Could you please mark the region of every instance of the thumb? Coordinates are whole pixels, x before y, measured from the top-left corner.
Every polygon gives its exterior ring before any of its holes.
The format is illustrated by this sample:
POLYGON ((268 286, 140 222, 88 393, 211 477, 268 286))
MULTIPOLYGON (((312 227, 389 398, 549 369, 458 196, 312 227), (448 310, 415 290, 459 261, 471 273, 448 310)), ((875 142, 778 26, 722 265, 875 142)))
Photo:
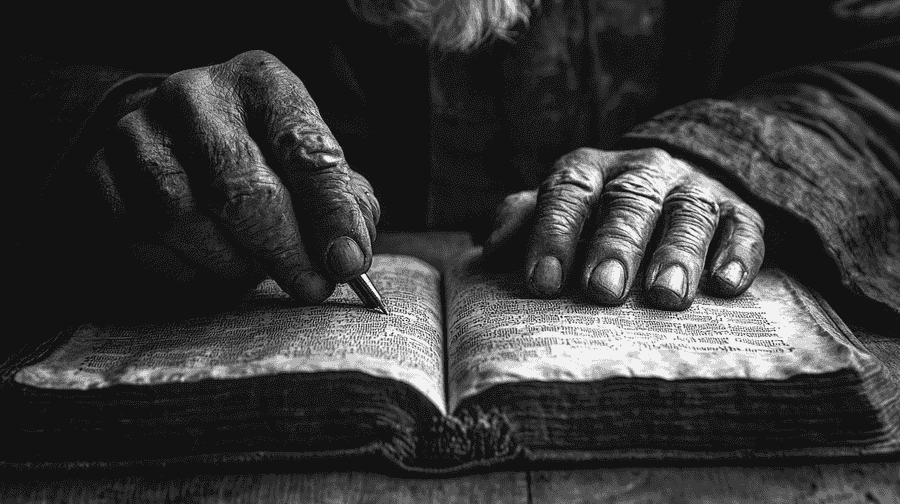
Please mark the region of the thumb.
POLYGON ((537 199, 537 190, 531 190, 511 194, 505 198, 496 210, 493 228, 484 245, 484 255, 487 260, 493 257, 506 257, 515 250, 524 250, 533 224, 537 199))

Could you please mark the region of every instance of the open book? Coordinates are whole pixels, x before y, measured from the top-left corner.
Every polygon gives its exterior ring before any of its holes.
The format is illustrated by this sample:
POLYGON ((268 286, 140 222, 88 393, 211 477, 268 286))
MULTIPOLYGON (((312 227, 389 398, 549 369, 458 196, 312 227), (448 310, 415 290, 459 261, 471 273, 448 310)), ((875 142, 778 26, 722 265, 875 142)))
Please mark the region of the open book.
POLYGON ((449 470, 513 460, 685 459, 891 453, 900 449, 900 386, 877 359, 869 355, 828 307, 780 270, 764 270, 747 293, 732 301, 700 296, 685 313, 648 309, 637 292, 622 308, 599 307, 571 298, 548 300, 523 299, 519 275, 486 273, 475 249, 442 274, 424 261, 401 255, 376 255, 370 273, 392 313, 387 315, 363 308, 350 289, 342 285, 323 306, 299 307, 271 281, 264 282, 239 307, 228 313, 157 325, 114 326, 82 325, 62 335, 57 345, 13 374, 17 395, 7 403, 20 430, 8 434, 28 441, 26 450, 9 452, 5 461, 41 461, 171 459, 212 456, 327 457, 358 455, 384 457, 411 470, 449 470))

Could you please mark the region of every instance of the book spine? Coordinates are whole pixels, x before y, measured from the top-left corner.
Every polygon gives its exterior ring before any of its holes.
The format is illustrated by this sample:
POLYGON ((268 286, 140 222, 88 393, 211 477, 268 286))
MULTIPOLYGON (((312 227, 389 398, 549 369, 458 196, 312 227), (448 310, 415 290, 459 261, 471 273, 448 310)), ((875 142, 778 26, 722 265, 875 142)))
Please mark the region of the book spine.
POLYGON ((407 466, 440 470, 512 459, 521 454, 522 446, 515 434, 516 428, 505 415, 496 410, 484 411, 477 407, 458 412, 453 416, 434 416, 430 425, 424 425, 416 435, 416 459, 404 461, 407 466))

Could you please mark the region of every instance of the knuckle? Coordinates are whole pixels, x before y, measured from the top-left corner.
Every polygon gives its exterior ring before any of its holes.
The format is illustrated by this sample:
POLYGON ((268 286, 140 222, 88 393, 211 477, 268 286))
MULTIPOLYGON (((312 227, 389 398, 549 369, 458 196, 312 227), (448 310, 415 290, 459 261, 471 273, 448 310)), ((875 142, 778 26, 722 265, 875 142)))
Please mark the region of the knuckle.
POLYGON ((142 110, 138 109, 128 113, 118 120, 113 131, 119 136, 129 138, 138 136, 144 129, 145 118, 142 110))
POLYGON ((224 211, 237 220, 244 221, 254 218, 258 219, 270 214, 272 210, 279 208, 289 208, 289 196, 285 188, 274 174, 259 170, 240 176, 223 178, 221 183, 225 201, 224 206, 224 211))
POLYGON ((684 187, 672 192, 666 199, 664 208, 665 216, 665 231, 660 248, 664 250, 673 250, 687 253, 696 258, 704 257, 708 246, 718 225, 719 215, 719 205, 704 188, 684 187))
POLYGON ((639 236, 645 236, 651 233, 661 212, 660 206, 645 206, 639 200, 624 198, 617 198, 606 201, 603 207, 603 218, 599 228, 604 230, 610 228, 633 230, 639 236))
POLYGON ((657 166, 671 162, 672 158, 670 154, 662 148, 653 147, 625 151, 620 154, 620 162, 626 165, 633 166, 657 166))
POLYGON ((565 195, 566 194, 578 194, 582 197, 591 197, 599 193, 601 185, 601 180, 597 173, 591 173, 595 170, 581 165, 567 166, 561 169, 556 170, 544 181, 539 189, 540 193, 565 195))
POLYGON ((568 192, 546 193, 539 201, 539 213, 542 219, 546 219, 551 222, 560 223, 558 225, 571 227, 576 226, 580 226, 591 210, 589 201, 584 198, 568 192))
POLYGON ((238 64, 250 66, 267 66, 281 63, 275 56, 268 52, 263 50, 251 50, 240 53, 230 61, 238 64))
POLYGON ((268 90, 285 76, 292 75, 285 65, 276 57, 270 53, 260 50, 254 50, 245 52, 222 64, 211 67, 211 73, 220 79, 233 82, 238 88, 249 93, 251 102, 255 100, 253 95, 259 95, 261 90, 268 90))
POLYGON ((735 223, 735 227, 745 233, 755 233, 760 237, 764 235, 765 229, 764 219, 758 211, 749 205, 740 201, 735 201, 727 200, 721 203, 721 215, 731 220, 735 223))
POLYGON ((349 168, 348 172, 351 178, 354 187, 361 191, 365 194, 373 193, 374 190, 371 184, 364 176, 353 170, 349 168))
POLYGON ((567 187, 586 192, 597 192, 602 181, 601 174, 596 162, 592 159, 596 156, 592 149, 582 148, 567 154, 557 161, 551 174, 542 185, 542 190, 552 190, 556 187, 567 187))
POLYGON ((764 220, 759 212, 750 206, 745 204, 738 205, 738 212, 742 217, 745 220, 755 229, 759 236, 763 235, 765 231, 765 225, 764 220))
POLYGON ((156 95, 164 99, 170 99, 193 100, 205 88, 211 84, 209 72, 205 69, 201 68, 195 68, 181 71, 171 75, 164 80, 157 89, 156 95))
POLYGON ((685 186, 676 186, 666 197, 662 206, 668 211, 683 212, 700 216, 718 216, 720 211, 720 206, 709 190, 697 185, 687 185, 685 186))
POLYGON ((283 63, 273 55, 265 51, 259 50, 251 50, 239 54, 226 62, 208 67, 210 73, 215 79, 229 82, 251 84, 258 84, 266 81, 273 73, 277 74, 285 70, 283 63))
POLYGON ((276 135, 273 141, 274 146, 281 159, 285 159, 290 165, 296 163, 299 167, 307 169, 317 169, 342 168, 349 171, 344 160, 344 154, 339 144, 327 128, 318 127, 314 122, 304 124, 286 128, 276 135))
POLYGON ((666 233, 670 236, 688 235, 702 239, 712 234, 717 224, 717 220, 715 214, 687 211, 682 211, 678 212, 670 212, 666 214, 666 233))
POLYGON ((662 203, 662 192, 656 179, 652 174, 645 172, 636 171, 632 172, 627 172, 609 181, 604 187, 604 198, 611 200, 617 199, 634 200, 635 204, 653 207, 660 207, 662 203))
POLYGON ((149 106, 160 122, 169 129, 181 131, 199 126, 208 130, 222 129, 232 125, 243 124, 245 117, 232 87, 225 82, 220 72, 216 72, 216 67, 208 67, 179 72, 166 79, 157 89, 149 106))

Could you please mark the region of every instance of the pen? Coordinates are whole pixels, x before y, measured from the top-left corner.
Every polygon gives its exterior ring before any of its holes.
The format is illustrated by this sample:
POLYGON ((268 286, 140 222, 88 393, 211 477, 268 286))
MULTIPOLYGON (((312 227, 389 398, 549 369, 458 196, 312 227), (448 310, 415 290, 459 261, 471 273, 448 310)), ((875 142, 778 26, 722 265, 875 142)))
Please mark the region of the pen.
POLYGON ((348 284, 362 301, 367 308, 374 308, 378 309, 388 316, 389 314, 387 308, 381 296, 367 274, 363 273, 362 275, 348 282, 348 284))

